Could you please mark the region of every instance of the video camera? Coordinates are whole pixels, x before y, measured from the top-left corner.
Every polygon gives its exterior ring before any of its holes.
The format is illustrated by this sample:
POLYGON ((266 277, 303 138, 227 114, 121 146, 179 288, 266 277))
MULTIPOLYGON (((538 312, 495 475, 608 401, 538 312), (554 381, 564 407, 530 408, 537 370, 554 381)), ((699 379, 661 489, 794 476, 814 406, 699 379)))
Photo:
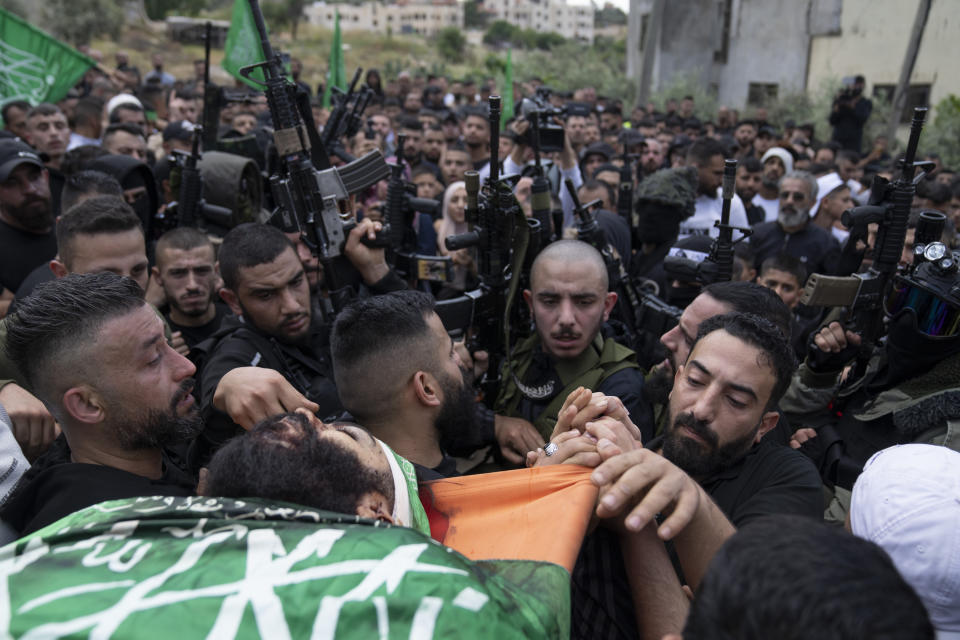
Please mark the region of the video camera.
POLYGON ((846 76, 841 81, 841 89, 837 92, 836 100, 842 102, 848 102, 854 100, 862 95, 862 88, 856 86, 856 78, 852 76, 846 76))
POLYGON ((534 98, 523 98, 520 110, 523 117, 530 121, 531 126, 521 138, 521 142, 528 146, 534 146, 533 134, 536 132, 539 151, 548 153, 561 151, 564 146, 564 128, 552 120, 557 117, 564 119, 571 115, 588 116, 590 111, 586 105, 574 104, 566 105, 561 108, 554 107, 550 102, 552 91, 549 87, 542 86, 537 88, 534 98))

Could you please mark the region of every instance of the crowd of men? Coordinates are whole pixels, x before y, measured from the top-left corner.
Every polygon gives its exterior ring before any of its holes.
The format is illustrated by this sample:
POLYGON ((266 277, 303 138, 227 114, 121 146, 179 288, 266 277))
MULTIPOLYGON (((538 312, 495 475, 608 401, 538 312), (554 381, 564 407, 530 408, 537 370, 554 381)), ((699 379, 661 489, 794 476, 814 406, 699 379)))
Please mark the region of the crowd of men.
MULTIPOLYGON (((419 197, 440 200, 436 214, 417 212, 411 226, 421 255, 450 256, 464 277, 444 284, 399 272, 376 238, 389 205, 385 180, 343 205, 354 221, 342 251, 358 281, 351 301, 333 314, 327 272, 301 232, 267 210, 231 228, 174 224, 183 156, 192 152, 206 87, 201 61, 190 79, 173 78, 158 53, 144 76, 120 53, 111 77, 94 69, 58 104, 5 101, 0 154, 0 517, 4 542, 42 531, 62 518, 105 500, 158 495, 272 499, 409 526, 417 519, 399 492, 393 454, 411 464, 418 482, 500 470, 567 463, 591 467, 599 502, 571 578, 571 636, 587 638, 653 637, 682 632, 686 638, 960 637, 960 391, 960 279, 949 259, 960 223, 960 176, 932 155, 916 190, 901 262, 913 274, 893 287, 904 295, 886 305, 887 330, 864 359, 862 337, 838 312, 802 304, 801 293, 811 274, 851 276, 847 255, 859 249, 840 219, 849 208, 870 202, 874 175, 896 180, 901 170, 882 137, 861 149, 863 124, 871 114, 860 77, 836 99, 831 140, 817 139, 812 125, 768 121, 762 108, 747 118, 723 106, 710 121, 696 118, 693 98, 632 106, 585 87, 571 93, 544 92, 535 78, 515 88, 518 115, 499 129, 499 157, 492 157, 488 99, 496 85, 403 73, 386 81, 374 70, 364 77, 372 96, 362 125, 333 164, 377 150, 394 163, 401 136, 405 176, 419 197), (514 303, 530 327, 511 327, 518 339, 495 354, 470 349, 445 322, 445 303, 479 284, 477 249, 447 250, 443 229, 464 225, 464 173, 490 176, 492 162, 510 181, 518 207, 530 217, 540 167, 550 189, 553 240, 529 263, 514 303), (718 233, 724 159, 738 160, 729 220, 737 240, 731 281, 708 284, 664 267, 668 254, 704 259, 718 233), (625 286, 657 295, 678 310, 674 325, 643 342, 625 286), (563 129, 563 147, 537 157, 524 107, 558 111, 542 119, 563 129), (943 213, 941 237, 914 239, 923 214, 943 213), (569 180, 603 234, 590 236, 565 182, 569 180), (495 396, 478 399, 479 380, 500 377, 495 396)), ((219 148, 254 162, 263 179, 278 168, 265 96, 234 88, 220 111, 219 148)), ((263 191, 263 185, 215 184, 224 175, 203 165, 206 192, 263 191)), ((317 93, 299 79, 303 64, 294 60, 292 78, 312 97, 317 93)), ((314 100, 314 116, 321 131, 330 114, 314 100)))

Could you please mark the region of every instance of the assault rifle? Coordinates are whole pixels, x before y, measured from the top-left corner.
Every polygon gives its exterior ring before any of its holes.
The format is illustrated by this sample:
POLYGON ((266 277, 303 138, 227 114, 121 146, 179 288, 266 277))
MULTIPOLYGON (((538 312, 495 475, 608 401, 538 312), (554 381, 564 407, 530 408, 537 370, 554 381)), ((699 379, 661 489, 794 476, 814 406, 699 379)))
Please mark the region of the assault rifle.
POLYGON ((366 85, 362 86, 359 93, 355 92, 356 85, 362 73, 362 69, 358 67, 346 93, 336 87, 331 87, 331 100, 334 105, 323 131, 322 138, 323 147, 327 149, 348 163, 354 159, 343 147, 342 142, 343 137, 351 138, 358 133, 362 125, 362 116, 374 92, 366 85))
POLYGON ((424 255, 418 252, 417 238, 413 225, 415 213, 433 216, 439 213, 440 203, 434 200, 416 197, 416 186, 406 181, 404 175, 404 160, 403 149, 406 139, 406 135, 398 135, 397 140, 396 160, 390 167, 391 172, 388 186, 385 213, 387 224, 385 231, 390 240, 395 270, 402 278, 441 282, 450 282, 453 276, 452 269, 452 259, 448 256, 424 255))
POLYGON ((212 40, 212 23, 208 20, 205 25, 204 38, 204 85, 203 108, 201 119, 202 127, 202 139, 204 151, 210 151, 216 148, 221 109, 226 102, 224 90, 210 81, 210 63, 212 40))
MULTIPOLYGON (((465 216, 471 230, 466 233, 446 238, 446 245, 450 251, 476 246, 480 289, 465 294, 462 301, 470 306, 474 332, 468 346, 471 352, 485 350, 489 357, 487 370, 480 384, 484 398, 491 407, 497 396, 501 379, 501 362, 510 347, 510 307, 517 291, 519 280, 517 276, 522 267, 529 239, 529 228, 508 184, 501 184, 498 165, 500 108, 502 99, 498 96, 490 96, 490 147, 491 151, 490 174, 484 189, 480 190, 479 177, 477 171, 466 171, 465 176, 467 199, 465 216)), ((463 304, 455 301, 444 308, 463 304)))
MULTIPOLYGON (((241 68, 240 72, 245 78, 264 87, 274 127, 274 141, 280 161, 279 171, 270 177, 271 191, 286 228, 298 229, 306 244, 318 257, 323 266, 325 283, 329 291, 333 311, 338 312, 352 297, 361 278, 343 253, 346 237, 355 224, 349 213, 341 213, 340 202, 390 176, 390 170, 380 152, 374 151, 340 168, 326 168, 320 172, 314 164, 316 158, 326 158, 325 148, 312 123, 312 117, 301 101, 298 106, 296 85, 287 80, 281 57, 271 48, 258 0, 248 0, 261 43, 265 61, 241 68), (258 68, 263 70, 265 83, 252 78, 251 73, 258 68)), ((383 246, 387 243, 381 237, 375 246, 383 246)))
POLYGON ((207 223, 213 223, 218 233, 224 233, 234 226, 234 216, 231 210, 223 207, 206 203, 203 196, 203 185, 201 173, 198 164, 200 160, 199 144, 202 136, 202 127, 194 126, 191 153, 175 150, 168 157, 171 164, 178 169, 179 175, 178 199, 168 204, 162 216, 162 221, 158 220, 159 224, 155 226, 157 237, 176 227, 196 227, 206 231, 207 223))
MULTIPOLYGON (((916 152, 927 109, 915 108, 905 155, 900 164, 900 177, 892 183, 878 176, 874 180, 869 204, 844 211, 840 221, 851 230, 846 246, 855 248, 859 241, 866 247, 869 224, 878 224, 872 263, 866 272, 843 277, 812 274, 807 281, 801 301, 808 306, 833 306, 846 307, 845 327, 862 335, 862 341, 856 359, 856 369, 850 379, 855 381, 863 374, 877 341, 884 334, 883 317, 883 300, 888 294, 899 265, 916 185, 926 174, 915 175, 917 167, 925 164, 915 162, 916 152)), ((859 251, 859 259, 863 259, 864 251, 859 251)))
POLYGON ((722 198, 721 219, 713 225, 718 228, 718 236, 712 243, 709 255, 702 261, 695 261, 673 250, 664 259, 664 268, 670 278, 684 282, 698 282, 704 285, 731 280, 734 256, 734 246, 752 234, 752 229, 729 225, 731 204, 734 197, 737 161, 726 158, 722 182, 722 198), (734 242, 732 233, 736 230, 743 235, 734 242))

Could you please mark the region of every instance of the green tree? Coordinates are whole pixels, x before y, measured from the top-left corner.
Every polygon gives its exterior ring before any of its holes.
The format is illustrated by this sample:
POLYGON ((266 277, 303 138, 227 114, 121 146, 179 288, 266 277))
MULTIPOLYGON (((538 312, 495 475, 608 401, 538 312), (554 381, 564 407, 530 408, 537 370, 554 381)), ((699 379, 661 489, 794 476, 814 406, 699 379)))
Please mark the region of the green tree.
POLYGON ((260 3, 262 13, 267 27, 271 32, 279 30, 290 26, 290 19, 285 0, 267 0, 260 3))
POLYGON ((518 29, 505 20, 496 20, 487 29, 483 37, 483 42, 488 45, 499 46, 508 43, 513 42, 518 29))
POLYGON ((95 37, 104 36, 118 38, 125 22, 122 4, 109 0, 47 0, 43 7, 41 26, 60 39, 75 45, 87 44, 95 37))
POLYGON ((25 0, 4 0, 3 7, 5 9, 11 13, 29 22, 30 20, 25 0))
POLYGON ((601 38, 594 45, 568 40, 553 47, 548 51, 537 49, 524 54, 522 58, 514 57, 515 77, 523 81, 537 75, 553 89, 559 91, 569 91, 588 86, 595 87, 598 93, 626 100, 633 99, 633 83, 624 82, 624 74, 625 56, 619 60, 612 58, 619 45, 612 41, 605 44, 601 38), (573 59, 577 64, 570 64, 573 59))
POLYGON ((595 11, 595 17, 594 21, 596 29, 608 26, 619 25, 627 25, 627 14, 618 8, 607 4, 604 8, 595 11))
POLYGON ((955 169, 960 167, 960 97, 952 94, 941 100, 936 106, 934 121, 923 134, 921 140, 921 149, 933 151, 940 155, 944 165, 955 169))
POLYGON ((463 61, 467 41, 466 38, 459 28, 451 26, 443 29, 437 34, 435 41, 437 49, 440 54, 444 59, 455 62, 459 62, 463 61))
POLYGON ((291 29, 291 38, 296 41, 298 27, 303 17, 303 12, 306 4, 306 0, 286 0, 286 10, 288 23, 291 29))
POLYGON ((176 15, 197 16, 204 10, 208 8, 206 0, 145 0, 144 5, 147 16, 152 20, 162 20, 169 15, 176 15))
POLYGON ((548 51, 565 43, 567 39, 558 33, 554 32, 545 32, 541 33, 538 33, 535 40, 535 45, 537 49, 548 51))
POLYGON ((481 9, 476 0, 467 0, 464 4, 464 22, 466 28, 485 29, 489 21, 489 14, 481 9))

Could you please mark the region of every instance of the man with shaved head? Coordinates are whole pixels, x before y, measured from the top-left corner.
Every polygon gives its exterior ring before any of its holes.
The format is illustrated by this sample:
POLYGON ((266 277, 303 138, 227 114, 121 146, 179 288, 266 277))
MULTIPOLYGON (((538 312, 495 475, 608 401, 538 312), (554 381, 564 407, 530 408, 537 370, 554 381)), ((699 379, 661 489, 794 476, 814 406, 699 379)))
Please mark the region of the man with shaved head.
POLYGON ((617 294, 608 290, 607 269, 599 252, 586 243, 575 240, 563 240, 551 244, 540 253, 532 266, 530 288, 523 293, 536 327, 536 334, 516 345, 496 406, 497 414, 529 421, 543 439, 549 439, 564 399, 579 386, 620 398, 644 437, 652 437, 653 421, 650 407, 642 397, 643 377, 633 351, 604 336, 602 330, 617 300, 617 294))

